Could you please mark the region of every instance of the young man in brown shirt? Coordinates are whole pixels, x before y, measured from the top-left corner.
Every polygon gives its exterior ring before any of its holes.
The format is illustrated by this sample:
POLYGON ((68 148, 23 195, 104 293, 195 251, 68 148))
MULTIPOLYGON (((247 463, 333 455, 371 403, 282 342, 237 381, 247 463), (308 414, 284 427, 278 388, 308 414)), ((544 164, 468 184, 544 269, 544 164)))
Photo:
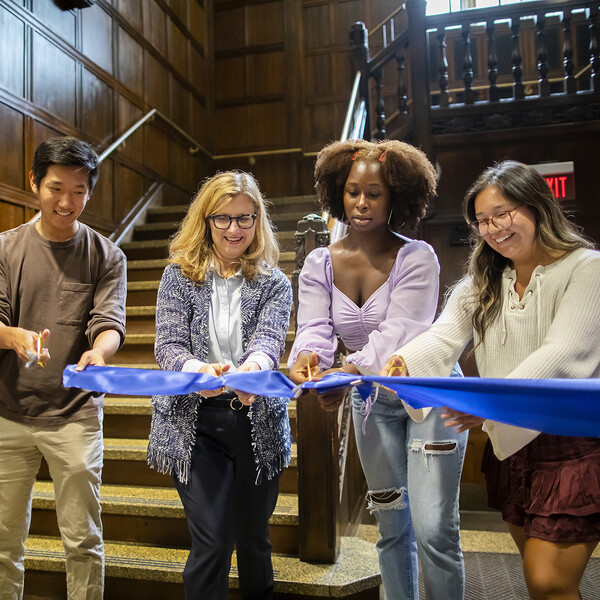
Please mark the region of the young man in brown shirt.
POLYGON ((0 234, 0 598, 22 599, 24 575, 24 544, 29 530, 33 484, 43 455, 47 463, 54 485, 57 518, 66 555, 68 600, 103 598, 104 553, 99 498, 102 463, 102 394, 62 386, 62 371, 67 364, 76 363, 81 370, 90 364, 102 366, 121 346, 125 332, 126 260, 120 249, 78 220, 98 179, 99 159, 89 144, 71 136, 47 139, 37 148, 29 177, 32 189, 40 201, 42 218, 0 234))

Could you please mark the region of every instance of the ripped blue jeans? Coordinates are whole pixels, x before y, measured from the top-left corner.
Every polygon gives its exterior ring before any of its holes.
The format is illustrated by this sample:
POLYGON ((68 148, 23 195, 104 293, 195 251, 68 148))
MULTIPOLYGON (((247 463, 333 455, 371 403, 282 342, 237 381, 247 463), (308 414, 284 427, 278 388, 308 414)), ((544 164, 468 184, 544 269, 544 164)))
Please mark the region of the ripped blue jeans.
POLYGON ((467 440, 468 432, 458 433, 452 428, 444 427, 440 408, 434 408, 424 421, 419 423, 413 421, 396 395, 381 388, 366 423, 366 436, 362 432, 364 417, 360 410, 362 399, 355 388, 352 392, 354 427, 361 462, 368 486, 368 508, 377 518, 381 537, 377 543, 382 580, 388 600, 415 600, 419 599, 418 566, 420 560, 427 600, 462 600, 464 596, 464 564, 460 542, 458 502, 460 480, 467 440))

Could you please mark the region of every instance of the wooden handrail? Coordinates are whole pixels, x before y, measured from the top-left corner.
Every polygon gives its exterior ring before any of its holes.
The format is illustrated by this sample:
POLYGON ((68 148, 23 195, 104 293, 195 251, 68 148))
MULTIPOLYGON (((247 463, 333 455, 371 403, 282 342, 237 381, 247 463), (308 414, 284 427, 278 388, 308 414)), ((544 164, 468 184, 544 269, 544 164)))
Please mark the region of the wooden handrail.
POLYGON ((512 18, 560 12, 564 9, 579 9, 597 6, 597 1, 593 0, 532 0, 528 2, 520 2, 485 8, 471 8, 451 13, 445 13, 437 15, 429 15, 425 17, 428 30, 446 27, 460 26, 467 20, 471 23, 485 23, 490 20, 506 20, 512 18))

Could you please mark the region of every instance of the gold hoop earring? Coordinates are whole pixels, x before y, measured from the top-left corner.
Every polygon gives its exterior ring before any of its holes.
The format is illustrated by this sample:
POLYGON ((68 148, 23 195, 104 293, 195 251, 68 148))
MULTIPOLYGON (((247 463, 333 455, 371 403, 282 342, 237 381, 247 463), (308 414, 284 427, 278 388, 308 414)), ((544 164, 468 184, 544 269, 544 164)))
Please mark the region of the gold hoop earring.
POLYGON ((393 208, 390 212, 387 222, 388 228, 391 224, 392 216, 393 212, 393 208))

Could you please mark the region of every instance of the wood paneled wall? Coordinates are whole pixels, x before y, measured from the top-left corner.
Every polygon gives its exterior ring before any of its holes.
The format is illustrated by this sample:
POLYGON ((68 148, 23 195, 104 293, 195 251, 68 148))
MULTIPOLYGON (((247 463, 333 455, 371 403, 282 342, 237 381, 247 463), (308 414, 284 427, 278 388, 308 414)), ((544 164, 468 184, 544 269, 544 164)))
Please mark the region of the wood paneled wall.
POLYGON ((214 146, 216 155, 247 153, 260 150, 296 150, 290 154, 273 156, 243 157, 216 158, 218 168, 238 167, 255 173, 267 195, 313 193, 312 171, 315 153, 328 142, 340 137, 352 83, 349 59, 349 32, 352 22, 363 20, 372 28, 397 6, 395 0, 216 0, 214 4, 214 84, 215 112, 214 146))
MULTIPOLYGON (((0 228, 4 230, 27 220, 34 214, 35 200, 29 192, 26 176, 35 147, 42 140, 53 135, 70 134, 86 139, 101 151, 151 108, 156 108, 205 146, 210 146, 209 108, 206 93, 206 49, 207 16, 203 0, 100 0, 88 9, 63 9, 60 2, 51 0, 0 1, 0 152, 3 158, 0 165, 0 228)), ((110 233, 136 203, 153 180, 170 181, 176 201, 188 198, 209 168, 201 154, 190 155, 185 144, 162 124, 154 122, 137 131, 123 147, 103 163, 99 183, 84 213, 84 220, 105 233, 110 233)))

